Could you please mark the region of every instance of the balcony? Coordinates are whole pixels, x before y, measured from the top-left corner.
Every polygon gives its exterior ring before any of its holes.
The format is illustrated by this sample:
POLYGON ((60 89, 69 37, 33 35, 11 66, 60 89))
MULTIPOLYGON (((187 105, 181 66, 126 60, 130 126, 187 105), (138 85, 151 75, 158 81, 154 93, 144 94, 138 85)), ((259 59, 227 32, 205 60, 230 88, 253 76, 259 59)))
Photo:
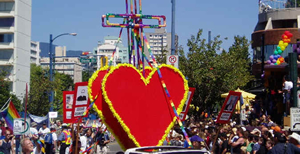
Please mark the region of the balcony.
POLYGON ((14 43, 12 42, 0 42, 0 49, 14 49, 14 43))
POLYGON ((8 66, 13 65, 13 61, 14 62, 12 58, 10 59, 0 59, 0 65, 3 66, 8 66))
POLYGON ((0 33, 14 33, 14 29, 15 31, 14 27, 0 27, 0 33))
MULTIPOLYGON (((14 17, 15 13, 15 11, 0 11, 0 18, 13 17, 14 17)), ((1 0, 0 1, 1 3, 1 0)))

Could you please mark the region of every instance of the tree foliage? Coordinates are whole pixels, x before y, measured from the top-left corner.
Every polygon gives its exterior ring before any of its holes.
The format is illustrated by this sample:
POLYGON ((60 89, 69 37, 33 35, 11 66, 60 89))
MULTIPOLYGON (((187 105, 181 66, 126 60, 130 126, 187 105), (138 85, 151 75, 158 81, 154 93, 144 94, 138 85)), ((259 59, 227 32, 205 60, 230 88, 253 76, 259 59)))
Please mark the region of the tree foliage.
POLYGON ((53 83, 50 82, 49 77, 49 71, 48 69, 44 69, 40 66, 34 65, 36 64, 31 64, 31 65, 30 88, 28 110, 31 114, 42 116, 46 115, 49 111, 50 107, 49 98, 51 89, 53 88, 54 92, 54 101, 53 105, 54 107, 54 111, 59 111, 59 114, 62 114, 63 109, 62 108, 62 97, 63 99, 62 91, 65 91, 72 89, 73 83, 73 79, 68 75, 60 73, 55 72, 54 79, 53 83))
POLYGON ((252 78, 249 71, 249 64, 250 60, 248 50, 249 45, 249 41, 245 37, 235 36, 233 45, 230 47, 227 53, 224 49, 219 54, 222 44, 222 40, 220 40, 220 36, 215 37, 210 43, 206 43, 206 40, 201 38, 202 30, 199 30, 196 36, 192 36, 188 41, 187 45, 189 49, 186 55, 181 47, 179 50, 179 68, 187 78, 189 83, 189 87, 195 87, 196 89, 193 99, 192 104, 199 107, 199 113, 205 110, 211 112, 216 105, 220 105, 225 101, 221 98, 221 94, 229 91, 230 90, 235 90, 236 88, 245 86, 252 78))
POLYGON ((10 92, 10 85, 11 81, 8 80, 7 76, 7 72, 2 70, 0 70, 0 101, 1 99, 0 104, 0 106, 3 107, 3 106, 10 97, 11 97, 11 99, 13 103, 17 110, 17 111, 21 111, 22 109, 21 105, 21 101, 18 99, 16 95, 10 92))

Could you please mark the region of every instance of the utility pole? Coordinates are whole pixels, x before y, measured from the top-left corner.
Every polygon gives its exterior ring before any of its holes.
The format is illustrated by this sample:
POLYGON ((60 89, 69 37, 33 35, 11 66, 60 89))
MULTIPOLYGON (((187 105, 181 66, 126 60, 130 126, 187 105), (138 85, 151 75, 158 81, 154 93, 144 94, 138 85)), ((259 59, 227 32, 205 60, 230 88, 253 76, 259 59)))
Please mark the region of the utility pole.
POLYGON ((171 0, 172 6, 172 21, 171 36, 171 55, 175 55, 175 0, 171 0))

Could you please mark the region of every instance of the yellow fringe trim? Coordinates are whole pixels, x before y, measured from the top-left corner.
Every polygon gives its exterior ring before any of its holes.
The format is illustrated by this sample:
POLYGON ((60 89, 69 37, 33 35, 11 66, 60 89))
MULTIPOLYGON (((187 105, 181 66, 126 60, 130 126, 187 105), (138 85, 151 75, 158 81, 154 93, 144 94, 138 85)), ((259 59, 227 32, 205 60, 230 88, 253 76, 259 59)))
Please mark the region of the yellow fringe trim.
POLYGON ((93 101, 98 97, 99 93, 96 97, 95 95, 95 99, 92 95, 92 85, 94 81, 95 81, 98 76, 98 73, 101 71, 107 70, 109 67, 107 66, 105 66, 101 68, 95 72, 93 74, 89 80, 88 83, 88 91, 89 97, 91 102, 95 102, 93 101))
MULTIPOLYGON (((107 95, 107 93, 105 89, 105 86, 107 79, 113 72, 121 67, 129 67, 135 70, 136 70, 136 72, 140 74, 141 78, 145 85, 149 84, 152 77, 156 70, 156 68, 152 69, 152 73, 151 71, 146 79, 143 76, 133 65, 129 64, 118 64, 118 65, 114 67, 107 73, 103 79, 102 84, 102 88, 103 96, 105 101, 108 105, 114 117, 116 117, 118 121, 123 129, 128 135, 128 136, 134 143, 137 147, 140 147, 140 145, 135 138, 131 133, 130 130, 119 115, 115 110, 112 103, 109 99, 107 95)), ((162 64, 164 65, 160 65, 159 68, 163 67, 167 67, 174 70, 176 72, 181 76, 184 82, 184 87, 185 91, 184 96, 179 105, 177 109, 177 114, 179 115, 181 112, 185 102, 186 101, 189 89, 187 80, 185 78, 181 72, 176 68, 170 65, 168 65, 162 64)), ((176 115, 173 119, 173 120, 167 128, 165 132, 165 135, 163 135, 161 141, 160 139, 157 145, 158 146, 159 146, 163 144, 163 142, 167 136, 167 135, 171 129, 173 127, 176 120, 176 115)), ((101 118, 104 118, 101 111, 98 112, 101 118)), ((124 147, 121 142, 120 145, 124 147)))

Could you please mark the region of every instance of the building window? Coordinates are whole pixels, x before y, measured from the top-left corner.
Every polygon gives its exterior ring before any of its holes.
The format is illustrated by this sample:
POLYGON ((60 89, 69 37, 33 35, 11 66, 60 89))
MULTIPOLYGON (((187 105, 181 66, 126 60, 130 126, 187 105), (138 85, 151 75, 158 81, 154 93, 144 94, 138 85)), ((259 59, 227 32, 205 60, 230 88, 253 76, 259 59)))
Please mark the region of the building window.
POLYGON ((13 27, 14 25, 14 18, 0 18, 0 27, 13 27))
POLYGON ((0 53, 0 60, 8 60, 12 58, 13 58, 13 50, 1 50, 0 53))
MULTIPOLYGON (((0 43, 8 43, 13 42, 13 34, 0 34, 0 43)), ((1 24, 1 20, 0 22, 1 24)))
POLYGON ((119 53, 122 53, 122 50, 119 50, 119 53))
POLYGON ((152 36, 154 35, 150 35, 150 38, 154 37, 152 36))
POLYGON ((0 2, 0 11, 14 11, 14 2, 0 2))

